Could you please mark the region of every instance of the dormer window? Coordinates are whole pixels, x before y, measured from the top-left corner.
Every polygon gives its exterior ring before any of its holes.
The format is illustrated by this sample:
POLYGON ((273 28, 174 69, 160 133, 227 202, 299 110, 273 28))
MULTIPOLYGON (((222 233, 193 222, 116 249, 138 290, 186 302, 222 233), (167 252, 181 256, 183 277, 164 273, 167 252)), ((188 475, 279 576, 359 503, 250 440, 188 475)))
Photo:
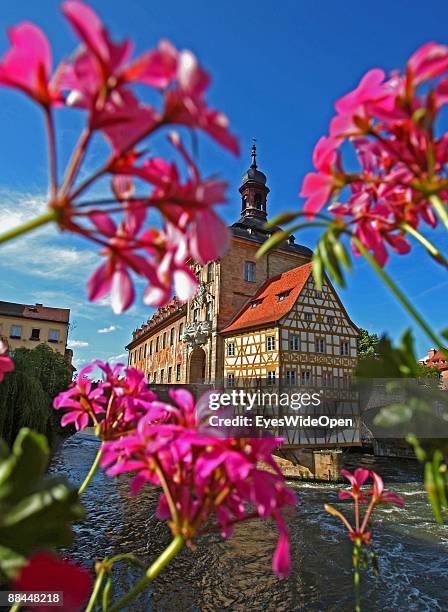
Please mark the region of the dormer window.
POLYGON ((255 299, 250 302, 251 308, 256 308, 258 305, 262 303, 263 299, 262 298, 260 299, 255 299))
POLYGON ((288 290, 278 294, 278 301, 282 301, 289 295, 291 290, 288 290))

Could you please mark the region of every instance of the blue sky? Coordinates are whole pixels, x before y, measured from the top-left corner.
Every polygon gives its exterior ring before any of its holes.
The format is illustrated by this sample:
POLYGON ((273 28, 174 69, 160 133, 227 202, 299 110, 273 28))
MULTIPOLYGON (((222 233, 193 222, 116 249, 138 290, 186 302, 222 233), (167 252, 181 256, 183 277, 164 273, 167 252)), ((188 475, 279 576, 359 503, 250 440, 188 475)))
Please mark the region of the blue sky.
MULTIPOLYGON (((198 158, 205 174, 218 173, 229 181, 229 203, 221 212, 230 223, 238 217, 241 205, 237 188, 248 164, 251 138, 257 136, 259 166, 268 175, 270 215, 302 206, 297 194, 304 174, 310 170, 312 149, 319 136, 326 132, 335 99, 355 86, 365 71, 376 66, 389 70, 401 66, 417 47, 430 39, 447 43, 448 2, 432 0, 423 10, 421 2, 399 0, 370 3, 351 0, 340 1, 274 0, 214 2, 200 0, 161 2, 154 0, 105 0, 91 2, 117 38, 133 37, 138 51, 153 46, 162 37, 169 38, 180 48, 191 48, 214 77, 209 101, 226 112, 242 144, 242 158, 233 158, 201 136, 198 158)), ((122 359, 132 330, 152 313, 138 300, 126 315, 115 316, 106 301, 96 305, 87 303, 84 282, 99 260, 95 251, 79 239, 45 228, 2 249, 0 260, 0 299, 72 308, 74 328, 70 334, 77 366, 93 358, 122 359)), ((0 226, 5 229, 42 210, 46 191, 46 161, 43 129, 39 111, 21 95, 0 89, 0 226)), ((360 326, 396 337, 412 323, 365 264, 357 259, 355 270, 341 295, 353 320, 360 326)), ((395 258, 387 268, 424 315, 437 329, 448 327, 446 312, 448 281, 444 272, 433 265, 417 246, 410 257, 395 258)), ((7 47, 5 28, 25 19, 37 22, 51 39, 56 61, 71 51, 76 41, 59 12, 57 0, 18 0, 2 4, 0 19, 0 51, 7 47)), ((81 126, 77 113, 62 113, 57 147, 65 160, 81 126)), ((104 149, 100 145, 90 151, 88 165, 96 168, 104 149)), ((430 342, 416 330, 418 353, 424 354, 430 342)), ((299 236, 297 240, 312 247, 317 235, 310 231, 299 236)), ((446 234, 438 233, 439 246, 446 245, 446 234)), ((155 152, 164 145, 155 142, 155 152)))

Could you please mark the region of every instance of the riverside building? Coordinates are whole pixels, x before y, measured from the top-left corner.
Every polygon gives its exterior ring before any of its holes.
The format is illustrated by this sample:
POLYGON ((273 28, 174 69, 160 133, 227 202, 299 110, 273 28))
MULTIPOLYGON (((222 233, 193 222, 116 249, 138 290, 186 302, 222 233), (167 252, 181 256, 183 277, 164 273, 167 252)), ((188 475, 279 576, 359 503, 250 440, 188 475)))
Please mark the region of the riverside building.
POLYGON ((159 309, 133 333, 127 348, 129 365, 143 369, 151 384, 213 384, 219 386, 300 386, 321 385, 343 387, 347 385, 356 362, 358 329, 352 321, 328 278, 318 291, 313 280, 310 260, 312 253, 309 248, 296 243, 293 235, 259 260, 255 255, 260 246, 278 228, 266 230, 268 188, 265 174, 257 168, 255 144, 252 146, 252 164, 244 175, 239 190, 241 197, 241 217, 230 226, 231 246, 221 260, 194 268, 200 282, 196 297, 181 306, 175 298, 166 306, 159 309))

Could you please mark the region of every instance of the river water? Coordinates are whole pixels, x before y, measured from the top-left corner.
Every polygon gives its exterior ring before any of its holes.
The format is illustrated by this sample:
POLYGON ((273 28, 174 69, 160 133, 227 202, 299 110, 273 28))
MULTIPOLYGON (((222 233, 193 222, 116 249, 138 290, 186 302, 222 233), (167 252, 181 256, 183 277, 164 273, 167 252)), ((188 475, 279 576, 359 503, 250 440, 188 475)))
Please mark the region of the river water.
MULTIPOLYGON (((218 535, 200 539, 195 550, 183 549, 147 592, 141 595, 130 608, 134 611, 183 612, 198 611, 217 612, 224 609, 239 611, 353 611, 351 545, 339 521, 323 511, 324 502, 347 509, 347 505, 338 501, 337 494, 342 485, 316 483, 290 482, 299 494, 301 504, 288 519, 293 553, 293 572, 287 580, 278 580, 271 571, 271 561, 277 535, 274 524, 258 520, 238 525, 232 537, 224 542, 218 535)), ((349 470, 359 465, 377 470, 384 478, 387 486, 405 497, 405 509, 384 506, 376 513, 373 538, 380 565, 380 578, 363 574, 362 611, 419 611, 448 610, 448 526, 436 526, 423 489, 420 468, 412 460, 380 458, 354 452, 345 456, 345 463, 349 470)), ((108 555, 131 551, 149 564, 171 540, 168 528, 154 517, 158 491, 149 488, 136 498, 130 497, 128 477, 112 480, 99 471, 83 497, 88 519, 76 526, 75 545, 66 555, 92 569, 94 561, 108 555)), ((65 442, 54 458, 50 471, 64 472, 74 485, 81 483, 97 451, 97 443, 90 435, 78 434, 65 442)), ((118 591, 136 580, 139 572, 120 564, 115 570, 118 591)))

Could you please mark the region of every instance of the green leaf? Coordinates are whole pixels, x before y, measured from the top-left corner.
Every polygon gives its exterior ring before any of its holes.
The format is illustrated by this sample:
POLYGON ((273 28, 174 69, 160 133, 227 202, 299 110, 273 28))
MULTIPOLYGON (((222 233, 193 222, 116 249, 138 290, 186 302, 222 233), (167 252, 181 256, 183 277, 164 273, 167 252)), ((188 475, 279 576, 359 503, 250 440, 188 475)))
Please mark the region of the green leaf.
POLYGON ((333 251, 332 245, 328 238, 328 234, 326 231, 323 235, 318 244, 318 247, 321 259, 324 266, 330 275, 340 287, 344 287, 345 285, 344 279, 337 259, 333 251))
POLYGON ((314 250, 312 258, 312 269, 314 281, 318 290, 322 289, 324 273, 324 268, 321 260, 319 250, 314 250))
POLYGON ((446 329, 442 331, 442 336, 446 339, 448 339, 448 329, 446 329))
POLYGON ((343 243, 339 239, 335 238, 333 249, 334 253, 337 258, 345 267, 349 271, 351 271, 352 267, 350 258, 346 249, 343 243))
POLYGON ((436 486, 434 480, 433 466, 431 462, 427 462, 425 465, 424 474, 424 483, 428 498, 431 504, 432 509, 436 520, 439 524, 443 524, 443 519, 441 509, 441 505, 440 500, 437 494, 436 486))
POLYGON ((275 247, 284 242, 289 236, 291 232, 284 230, 276 232, 266 240, 262 245, 257 252, 256 257, 258 258, 264 255, 275 247))
POLYGON ((22 429, 17 437, 10 455, 0 460, 0 572, 10 577, 31 553, 41 550, 47 550, 62 546, 69 546, 73 541, 71 522, 84 518, 84 511, 79 501, 77 491, 69 486, 64 478, 46 475, 49 455, 48 445, 45 437, 28 429, 22 429))
POLYGON ((439 449, 434 452, 432 466, 433 466, 434 482, 436 489, 436 493, 440 502, 441 506, 448 509, 448 501, 446 493, 446 484, 441 472, 443 457, 442 453, 439 449))
POLYGON ((0 578, 2 574, 8 578, 13 578, 20 569, 26 562, 26 558, 21 555, 15 551, 9 548, 0 545, 0 578))
POLYGON ((279 225, 283 224, 287 224, 294 220, 299 216, 298 212, 287 211, 276 216, 265 224, 264 227, 266 229, 271 229, 275 228, 279 225))

